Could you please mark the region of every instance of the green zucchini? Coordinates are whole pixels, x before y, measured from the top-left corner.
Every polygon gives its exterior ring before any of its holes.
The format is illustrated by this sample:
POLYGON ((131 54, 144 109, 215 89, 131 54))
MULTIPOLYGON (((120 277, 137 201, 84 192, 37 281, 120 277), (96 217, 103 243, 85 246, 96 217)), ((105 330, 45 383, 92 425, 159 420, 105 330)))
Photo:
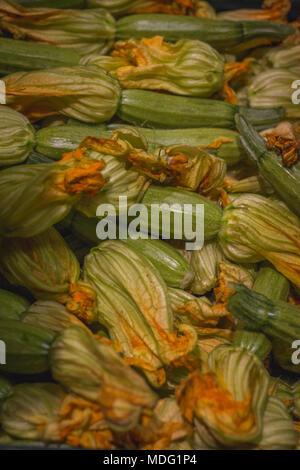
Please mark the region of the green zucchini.
POLYGON ((33 43, 33 42, 18 40, 7 38, 0 38, 0 75, 8 75, 15 72, 30 70, 28 71, 59 67, 64 67, 78 65, 80 57, 76 52, 72 50, 45 44, 33 43))
POLYGON ((274 301, 280 300, 283 301, 287 301, 290 290, 290 283, 287 278, 280 273, 274 268, 270 265, 261 267, 256 278, 253 286, 253 290, 264 295, 270 299, 274 301))
POLYGON ((256 332, 244 330, 237 330, 234 335, 233 342, 234 346, 243 348, 254 354, 258 357, 263 361, 265 360, 270 353, 272 346, 271 342, 268 339, 263 333, 256 332))
POLYGON ((30 305, 30 303, 24 298, 19 295, 13 293, 2 289, 0 289, 0 321, 5 320, 19 320, 23 312, 25 312, 30 305))
POLYGON ((175 249, 173 247, 162 241, 157 239, 140 239, 134 240, 129 238, 124 240, 131 248, 145 256, 157 268, 165 282, 169 287, 173 287, 183 289, 187 288, 191 283, 194 277, 194 274, 187 260, 175 249))
POLYGON ((63 9, 79 8, 83 8, 85 6, 86 0, 17 0, 17 2, 25 7, 34 7, 36 8, 43 7, 63 9))
POLYGON ((58 126, 48 127, 39 130, 36 134, 36 145, 35 149, 37 152, 54 160, 59 160, 65 152, 66 153, 71 152, 78 147, 79 144, 88 136, 100 138, 109 138, 110 133, 92 126, 67 126, 58 126))
MULTIPOLYGON (((206 240, 213 239, 218 233, 220 229, 222 215, 222 211, 218 205, 197 193, 170 187, 163 187, 151 185, 147 190, 141 201, 141 204, 146 205, 148 215, 149 213, 148 226, 156 233, 162 234, 163 224, 162 216, 160 218, 159 223, 159 227, 155 227, 155 221, 151 219, 151 207, 154 205, 168 204, 170 207, 174 204, 181 206, 181 210, 171 211, 171 212, 180 216, 182 223, 184 227, 183 214, 187 212, 183 209, 185 204, 190 204, 192 208, 193 230, 195 230, 195 222, 196 204, 204 205, 204 239, 206 240)), ((170 218, 170 239, 174 238, 174 221, 172 215, 170 218)), ((185 238, 183 234, 183 239, 185 238)))
POLYGON ((36 374, 44 372, 49 369, 48 356, 51 344, 54 339, 54 334, 44 328, 23 323, 19 321, 8 320, 6 321, 0 321, 0 337, 6 347, 6 364, 0 364, 0 372, 3 371, 18 374, 36 374))
POLYGON ((295 27, 285 24, 267 21, 250 21, 236 22, 225 20, 215 20, 204 18, 199 18, 188 16, 183 16, 160 14, 142 14, 138 15, 129 15, 119 20, 116 25, 116 35, 117 39, 129 39, 133 37, 139 39, 158 35, 162 36, 169 41, 176 41, 184 38, 204 41, 208 43, 218 50, 233 52, 234 48, 241 50, 253 48, 271 41, 280 42, 295 32, 295 27))
POLYGON ((289 303, 281 301, 274 301, 259 293, 244 286, 236 284, 231 284, 236 292, 228 299, 227 308, 237 319, 241 321, 245 329, 262 332, 271 340, 274 356, 277 363, 283 368, 289 371, 300 373, 300 364, 293 362, 293 353, 296 353, 294 342, 299 340, 300 336, 300 308, 289 303))
MULTIPOLYGON (((174 129, 152 129, 141 127, 136 128, 136 130, 145 137, 148 143, 149 152, 154 151, 161 146, 186 145, 197 147, 205 147, 204 150, 214 154, 219 158, 225 160, 228 166, 234 165, 243 159, 243 152, 238 140, 238 133, 232 130, 227 129, 209 128, 174 129), (224 142, 218 149, 210 148, 219 137, 223 137, 231 140, 231 142, 224 142)), ((121 126, 119 124, 108 125, 108 130, 114 130, 121 126)))
POLYGON ((238 112, 246 117, 254 125, 259 129, 269 128, 279 123, 284 118, 284 112, 283 108, 266 109, 252 109, 244 107, 240 107, 226 102, 209 99, 204 99, 163 94, 149 91, 139 90, 123 90, 118 110, 118 117, 125 121, 146 127, 172 129, 208 127, 213 127, 229 129, 236 129, 235 116, 238 112))

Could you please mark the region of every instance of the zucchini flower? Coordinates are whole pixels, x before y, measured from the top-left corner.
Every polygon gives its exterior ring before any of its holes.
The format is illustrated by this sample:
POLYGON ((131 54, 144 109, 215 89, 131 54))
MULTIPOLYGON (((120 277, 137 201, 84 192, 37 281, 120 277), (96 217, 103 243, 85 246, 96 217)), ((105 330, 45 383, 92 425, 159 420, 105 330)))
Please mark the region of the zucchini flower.
POLYGON ((120 87, 117 81, 99 67, 78 65, 73 67, 64 67, 40 70, 29 72, 17 72, 9 75, 4 78, 6 89, 7 104, 11 107, 24 114, 33 122, 49 116, 60 115, 74 118, 87 123, 99 123, 110 120, 114 115, 118 107, 120 96, 120 87))
POLYGON ((289 46, 281 46, 273 48, 265 55, 266 60, 273 68, 278 69, 288 69, 294 72, 299 74, 300 72, 299 55, 300 57, 300 44, 296 44, 298 45, 287 47, 289 46))
POLYGON ((224 345, 216 348, 210 353, 206 370, 196 371, 189 375, 185 381, 176 389, 176 398, 182 412, 188 422, 196 426, 196 436, 209 448, 242 448, 246 446, 254 445, 259 441, 262 432, 264 415, 268 398, 269 376, 263 365, 255 356, 243 349, 224 345))
POLYGON ((0 288, 0 320, 19 320, 22 314, 27 310, 30 305, 29 301, 19 295, 13 293, 0 288))
POLYGON ((217 240, 206 241, 201 250, 195 250, 191 252, 186 252, 186 254, 190 260, 190 264, 192 269, 195 274, 195 277, 191 287, 192 292, 198 295, 202 295, 208 292, 216 286, 219 270, 219 264, 222 260, 223 256, 217 240))
POLYGON ((181 323, 186 323, 192 325, 198 331, 203 331, 203 328, 212 328, 217 326, 221 318, 227 315, 227 313, 214 310, 214 309, 210 301, 205 296, 199 297, 195 296, 181 289, 169 288, 168 291, 175 317, 181 323))
POLYGON ((253 290, 264 295, 270 299, 274 301, 280 300, 284 301, 288 301, 290 290, 290 284, 287 278, 280 273, 272 267, 267 265, 262 265, 255 279, 253 286, 253 290))
POLYGON ((164 366, 169 364, 178 358, 187 354, 194 348, 196 341, 196 332, 191 326, 184 324, 174 325, 171 305, 168 295, 167 287, 158 270, 139 252, 122 241, 107 241, 92 250, 85 260, 84 269, 84 278, 95 290, 97 294, 98 320, 107 327, 111 340, 120 343, 122 350, 127 362, 143 369, 151 382, 156 386, 161 386, 165 381, 165 373, 164 366))
POLYGON ((45 301, 41 300, 32 304, 22 316, 21 322, 42 327, 56 334, 71 326, 78 326, 84 329, 90 333, 90 331, 84 323, 75 316, 67 311, 67 309, 60 303, 53 301, 45 301))
MULTIPOLYGON (((125 140, 118 138, 100 139, 88 137, 81 143, 75 154, 79 151, 90 160, 100 161, 104 163, 102 174, 105 181, 105 188, 92 198, 88 196, 82 197, 76 207, 80 211, 89 217, 96 217, 99 204, 111 204, 115 207, 117 215, 119 211, 120 196, 127 196, 127 205, 130 206, 138 202, 143 195, 149 184, 148 179, 145 175, 136 171, 134 166, 128 168, 128 161, 127 157, 132 153, 138 159, 143 150, 135 149, 126 139, 134 138, 135 134, 127 134, 125 140)), ((135 144, 141 146, 140 141, 135 144)), ((121 129, 118 134, 120 137, 121 129)))
POLYGON ((271 340, 275 359, 282 368, 293 372, 300 373, 300 366, 293 362, 293 354, 295 351, 293 344, 300 336, 300 307, 281 301, 273 301, 265 296, 238 284, 233 284, 235 292, 229 299, 227 305, 228 310, 238 319, 241 321, 245 328, 263 333, 271 340))
POLYGON ((83 329, 78 327, 72 327, 63 331, 55 340, 51 349, 51 368, 54 379, 70 390, 83 398, 99 405, 110 428, 117 431, 125 432, 133 428, 138 424, 143 413, 149 413, 157 403, 157 396, 150 388, 146 382, 135 370, 128 366, 113 348, 103 342, 99 342, 83 329))
POLYGON ((267 260, 274 265, 276 269, 297 286, 300 287, 300 221, 283 203, 257 195, 248 194, 237 197, 224 211, 219 237, 222 249, 227 258, 237 263, 255 263, 263 260, 267 260))
POLYGON ((293 103, 292 100, 293 89, 292 85, 298 78, 298 74, 288 70, 282 69, 272 69, 261 73, 254 78, 248 89, 248 98, 251 107, 268 108, 272 108, 275 106, 280 106, 285 108, 287 118, 300 118, 300 109, 299 105, 293 103))
POLYGON ((248 21, 246 20, 255 21, 270 21, 287 22, 287 16, 291 8, 291 0, 264 0, 263 4, 261 9, 239 9, 222 12, 217 14, 217 19, 225 20, 238 21, 248 21))
POLYGON ((0 269, 4 276, 8 279, 11 284, 25 287, 38 299, 49 300, 56 301, 66 305, 68 311, 77 315, 84 320, 90 322, 94 320, 95 316, 94 308, 95 294, 92 288, 86 283, 80 280, 80 268, 79 263, 74 254, 60 234, 52 227, 41 234, 34 237, 24 239, 20 238, 7 239, 3 240, 1 247, 1 253, 2 261, 0 269))
POLYGON ((119 80, 123 88, 132 89, 162 90, 179 95, 203 97, 209 97, 222 88, 223 83, 224 61, 221 55, 208 44, 200 41, 183 39, 173 44, 164 41, 163 36, 156 36, 150 39, 130 39, 126 41, 117 41, 112 56, 127 59, 128 64, 117 69, 114 74, 119 80))
POLYGON ((65 393, 61 387, 53 383, 33 383, 14 386, 10 396, 5 402, 1 411, 1 423, 3 428, 9 435, 22 440, 35 440, 47 443, 66 443, 74 447, 83 447, 89 449, 113 449, 113 436, 106 423, 103 414, 98 405, 75 395, 65 393))
POLYGON ((24 162, 34 146, 35 140, 35 131, 34 129, 26 117, 14 110, 0 104, 0 167, 15 165, 24 162))
POLYGON ((48 164, 21 165, 0 171, 0 235, 7 237, 31 237, 41 233, 67 216, 73 206, 79 201, 83 194, 96 195, 105 184, 101 171, 104 162, 97 162, 83 157, 79 151, 71 158, 66 157, 58 163, 48 164))
POLYGON ((11 34, 14 39, 24 39, 39 43, 54 45, 73 49, 82 55, 92 53, 104 54, 109 51, 113 44, 115 33, 115 20, 107 10, 103 9, 86 10, 76 9, 32 8, 25 8, 16 2, 0 0, 1 29, 3 32, 11 34))
POLYGON ((154 410, 152 419, 144 418, 144 422, 125 435, 122 433, 119 437, 120 446, 130 449, 147 450, 169 450, 171 445, 182 442, 188 435, 191 431, 188 424, 185 421, 176 402, 175 398, 170 397, 159 400, 154 410))
POLYGON ((298 437, 297 432, 288 410, 284 403, 280 399, 271 396, 268 400, 263 419, 262 435, 260 440, 254 450, 292 450, 296 448, 298 437))

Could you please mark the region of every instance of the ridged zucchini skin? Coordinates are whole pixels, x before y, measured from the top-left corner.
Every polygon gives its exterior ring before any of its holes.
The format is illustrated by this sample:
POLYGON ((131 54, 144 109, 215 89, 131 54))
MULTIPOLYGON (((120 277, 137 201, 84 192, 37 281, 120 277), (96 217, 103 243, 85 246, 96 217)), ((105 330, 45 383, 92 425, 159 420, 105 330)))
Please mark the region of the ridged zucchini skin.
POLYGON ((6 364, 0 365, 0 372, 3 371, 18 374, 36 374, 44 372, 49 369, 48 356, 51 344, 54 339, 54 334, 43 328, 23 323, 19 321, 0 321, 0 337, 6 346, 6 364))
MULTIPOLYGON (((212 145, 217 138, 224 137, 232 140, 232 142, 226 142, 216 149, 210 148, 204 148, 204 149, 222 159, 225 160, 228 166, 234 165, 243 159, 243 154, 238 139, 238 133, 232 130, 227 129, 209 128, 174 129, 152 129, 141 127, 133 127, 146 138, 148 145, 148 150, 151 152, 162 146, 187 145, 196 147, 212 145)), ((114 130, 121 126, 117 124, 108 125, 108 130, 114 130)))
MULTIPOLYGON (((218 205, 197 193, 170 187, 164 187, 151 185, 147 190, 141 202, 141 203, 147 207, 149 216, 151 213, 151 204, 168 204, 171 206, 174 204, 180 204, 182 208, 182 217, 183 217, 184 210, 183 204, 193 204, 193 215, 195 212, 195 205, 200 204, 204 205, 204 239, 206 240, 213 239, 218 233, 220 229, 222 215, 222 211, 218 205)), ((170 231, 171 240, 174 235, 174 226, 172 226, 172 217, 170 231)), ((159 231, 161 235, 162 229, 161 224, 160 223, 159 231)))
POLYGON ((171 246, 161 240, 149 239, 140 239, 134 240, 129 238, 123 241, 129 245, 133 249, 139 253, 143 254, 158 270, 166 283, 169 287, 173 287, 183 289, 187 288, 191 283, 194 277, 194 274, 187 260, 176 250, 171 246))
MULTIPOLYGON (((0 288, 0 320, 19 320, 22 314, 26 311, 30 304, 27 300, 19 295, 13 293, 0 288)), ((0 339, 1 341, 1 336, 0 339)))
POLYGON ((253 286, 253 290, 264 295, 270 299, 274 301, 280 300, 287 302, 290 289, 290 284, 288 279, 271 266, 264 266, 260 268, 260 269, 256 278, 253 286))
POLYGON ((118 117, 125 121, 130 123, 152 128, 175 129, 189 128, 212 127, 231 129, 236 129, 235 116, 238 112, 246 117, 255 126, 260 129, 268 128, 277 124, 281 121, 284 116, 284 110, 281 108, 267 109, 253 109, 241 107, 220 101, 209 99, 204 99, 163 94, 149 91, 139 90, 123 90, 120 102, 117 112, 118 117))
POLYGON ((280 42, 295 32, 295 28, 289 25, 266 21, 254 21, 234 22, 226 20, 220 20, 216 21, 211 19, 161 14, 142 14, 138 15, 130 15, 123 18, 118 21, 116 27, 116 33, 117 39, 129 39, 132 37, 139 39, 158 35, 162 36, 169 41, 176 41, 183 38, 200 40, 208 43, 220 51, 231 51, 235 46, 246 45, 252 46, 262 44, 267 40, 280 42))
POLYGON ((279 365, 283 368, 293 372, 300 373, 300 365, 293 364, 292 360, 292 356, 295 351, 292 346, 294 341, 300 339, 300 308, 289 303, 280 301, 273 301, 265 296, 241 285, 233 284, 232 285, 236 292, 229 298, 226 309, 241 321, 246 329, 254 331, 259 331, 263 333, 271 340, 274 356, 279 365))
POLYGON ((29 71, 49 68, 79 65, 80 56, 74 51, 50 45, 34 43, 32 42, 7 38, 0 38, 0 75, 4 76, 16 72, 28 70, 29 71))
POLYGON ((56 126, 43 128, 36 133, 36 145, 35 149, 37 152, 54 160, 59 160, 64 153, 72 152, 86 137, 109 138, 110 133, 101 129, 97 129, 97 126, 71 126, 68 125, 64 126, 56 126))
POLYGON ((85 5, 86 1, 84 0, 16 0, 17 2, 25 7, 35 7, 37 8, 42 7, 53 8, 64 9, 79 8, 83 8, 85 5))

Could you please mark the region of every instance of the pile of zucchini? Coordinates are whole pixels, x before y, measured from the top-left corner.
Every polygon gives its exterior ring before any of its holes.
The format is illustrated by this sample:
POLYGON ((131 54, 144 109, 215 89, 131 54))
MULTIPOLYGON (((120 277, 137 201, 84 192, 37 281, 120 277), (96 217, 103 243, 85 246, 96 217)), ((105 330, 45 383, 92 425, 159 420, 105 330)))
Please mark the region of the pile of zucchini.
POLYGON ((17 2, 0 0, 0 207, 0 445, 63 448, 150 450, 268 449, 300 449, 300 171, 300 60, 299 23, 290 20, 291 1, 265 1, 260 8, 221 10, 219 2, 168 0, 21 0, 17 2), (204 208, 203 243, 195 249, 188 249, 198 237, 198 203, 204 208), (168 228, 162 215, 155 218, 150 209, 167 205, 173 207, 168 228), (134 226, 133 214, 140 215, 138 237, 128 237, 127 230, 134 226), (109 221, 110 237, 99 239, 112 209, 115 215, 114 223, 109 221), (187 232, 186 208, 194 230, 192 239, 187 232), (175 221, 183 226, 180 237, 175 221))

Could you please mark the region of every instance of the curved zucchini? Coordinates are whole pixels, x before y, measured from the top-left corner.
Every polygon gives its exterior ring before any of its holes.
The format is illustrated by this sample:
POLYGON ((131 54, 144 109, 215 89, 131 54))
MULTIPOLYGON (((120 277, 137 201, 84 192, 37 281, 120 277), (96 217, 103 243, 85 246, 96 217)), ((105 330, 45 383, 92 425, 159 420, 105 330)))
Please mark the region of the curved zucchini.
POLYGON ((116 27, 116 35, 118 39, 129 39, 133 37, 139 39, 158 35, 162 36, 169 41, 176 41, 183 38, 200 40, 208 43, 218 50, 232 52, 234 48, 238 46, 238 50, 242 50, 251 48, 274 41, 279 43, 295 32, 295 27, 284 24, 267 21, 250 21, 236 22, 225 20, 215 20, 204 18, 199 18, 188 16, 181 16, 161 14, 141 14, 126 16, 118 21, 116 27))
POLYGON ((147 127, 158 128, 172 129, 208 127, 213 127, 229 129, 236 129, 235 114, 239 112, 250 120, 249 121, 259 129, 268 128, 277 124, 281 121, 284 116, 284 112, 283 108, 266 109, 253 109, 241 107, 220 101, 209 99, 204 99, 163 94, 149 91, 139 90, 124 90, 121 95, 121 99, 117 113, 122 120, 147 127))
POLYGON ((19 374, 36 374, 44 372, 49 369, 48 356, 51 344, 54 339, 54 334, 43 328, 23 323, 19 321, 0 321, 0 339, 4 342, 6 349, 6 364, 0 364, 0 371, 2 371, 19 374))

